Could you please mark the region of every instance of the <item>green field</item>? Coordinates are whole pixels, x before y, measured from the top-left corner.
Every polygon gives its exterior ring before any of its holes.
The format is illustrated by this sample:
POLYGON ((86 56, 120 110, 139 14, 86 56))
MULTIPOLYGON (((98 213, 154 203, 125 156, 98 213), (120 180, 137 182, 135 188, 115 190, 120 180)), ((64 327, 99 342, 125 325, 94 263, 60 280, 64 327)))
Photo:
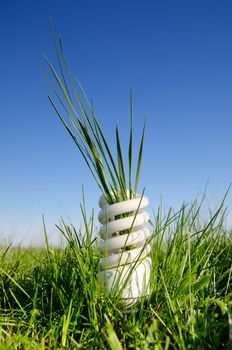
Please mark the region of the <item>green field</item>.
POLYGON ((153 262, 150 297, 126 313, 119 299, 106 299, 100 290, 98 278, 98 266, 99 254, 93 242, 95 233, 93 226, 93 215, 88 220, 83 208, 84 224, 80 232, 64 223, 59 229, 66 238, 66 247, 61 249, 49 247, 47 242, 44 248, 24 248, 2 247, 0 251, 0 349, 158 349, 232 349, 232 294, 231 290, 232 256, 232 241, 231 234, 224 224, 224 210, 223 205, 204 223, 201 218, 201 204, 196 201, 188 206, 183 206, 179 212, 175 213, 171 210, 164 214, 160 208, 151 224, 153 230, 151 255, 153 262))

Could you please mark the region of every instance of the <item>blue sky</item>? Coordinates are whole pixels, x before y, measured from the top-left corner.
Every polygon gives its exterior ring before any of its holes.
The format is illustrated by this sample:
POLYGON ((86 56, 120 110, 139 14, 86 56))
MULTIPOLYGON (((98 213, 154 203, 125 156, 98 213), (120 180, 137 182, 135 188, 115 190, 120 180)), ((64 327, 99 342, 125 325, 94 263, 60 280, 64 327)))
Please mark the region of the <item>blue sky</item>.
MULTIPOLYGON (((93 208, 98 211, 97 202, 100 194, 81 157, 50 106, 46 96, 50 89, 39 68, 46 67, 43 52, 55 61, 48 20, 50 15, 57 33, 61 34, 67 58, 72 71, 81 81, 89 97, 93 98, 95 110, 107 136, 114 148, 115 123, 118 123, 125 145, 128 139, 129 105, 129 94, 132 87, 134 102, 134 119, 136 140, 140 134, 145 114, 147 118, 147 129, 140 191, 145 185, 150 201, 150 209, 156 210, 162 196, 165 207, 173 206, 177 209, 183 201, 188 202, 202 194, 208 181, 206 205, 215 210, 232 179, 232 164, 231 160, 232 140, 231 134, 232 120, 232 1, 145 1, 69 1, 2 1, 0 5, 0 119, 1 123, 0 132, 0 237, 11 237, 15 243, 37 244, 42 242, 42 231, 41 218, 44 213, 52 243, 58 240, 55 227, 61 216, 79 226, 81 219, 79 205, 81 198, 82 185, 84 186, 88 213, 93 208)), ((230 193, 227 202, 231 216, 232 197, 230 193)))

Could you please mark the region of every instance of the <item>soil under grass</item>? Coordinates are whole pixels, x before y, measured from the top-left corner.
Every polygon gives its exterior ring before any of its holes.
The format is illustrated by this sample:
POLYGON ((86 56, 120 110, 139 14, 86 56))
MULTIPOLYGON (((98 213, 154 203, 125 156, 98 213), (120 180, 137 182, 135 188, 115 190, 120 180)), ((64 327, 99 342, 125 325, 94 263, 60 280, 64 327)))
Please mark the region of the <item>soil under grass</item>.
POLYGON ((202 224, 199 219, 199 207, 196 202, 189 208, 183 207, 176 215, 170 211, 163 217, 160 209, 152 226, 153 233, 151 257, 153 261, 153 268, 151 278, 151 296, 128 313, 124 312, 119 300, 106 299, 101 292, 98 281, 99 257, 93 242, 93 217, 89 221, 84 218, 85 228, 82 232, 82 240, 78 231, 64 224, 60 229, 67 239, 67 245, 64 249, 52 248, 47 244, 44 249, 32 248, 28 249, 0 248, 0 349, 156 349, 232 349, 232 282, 231 278, 232 268, 232 233, 225 228, 221 207, 207 223, 202 224))

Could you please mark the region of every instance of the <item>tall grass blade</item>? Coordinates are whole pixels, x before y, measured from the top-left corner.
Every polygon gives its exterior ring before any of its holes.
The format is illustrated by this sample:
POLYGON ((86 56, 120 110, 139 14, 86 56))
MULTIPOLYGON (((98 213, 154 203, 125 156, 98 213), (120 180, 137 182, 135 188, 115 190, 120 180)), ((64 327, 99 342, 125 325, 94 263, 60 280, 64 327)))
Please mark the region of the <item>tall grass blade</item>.
POLYGON ((116 127, 116 136, 117 150, 118 166, 120 178, 120 182, 122 189, 123 200, 127 198, 126 193, 126 181, 124 167, 122 153, 120 141, 118 129, 117 125, 116 127))
MULTIPOLYGON (((48 96, 48 98, 53 107, 61 121, 71 137, 75 143, 82 155, 87 165, 97 184, 101 191, 103 192, 104 187, 102 185, 99 181, 94 172, 95 168, 93 169, 87 157, 88 156, 88 152, 86 157, 85 152, 81 146, 78 142, 77 138, 76 138, 71 130, 60 113, 54 102, 50 96, 48 96)), ((93 163, 91 158, 90 158, 93 165, 94 167, 94 163, 93 163)))
POLYGON ((56 39, 54 30, 51 18, 49 16, 49 20, 52 36, 53 45, 55 49, 56 55, 58 62, 61 74, 62 74, 63 81, 65 86, 65 88, 70 99, 72 101, 71 96, 69 92, 66 80, 62 65, 59 54, 58 49, 56 42, 56 39))
POLYGON ((135 195, 137 193, 139 181, 141 168, 143 154, 144 142, 145 129, 146 125, 146 119, 144 123, 143 130, 140 145, 138 158, 136 171, 135 182, 135 186, 134 191, 135 195))
POLYGON ((132 165, 133 147, 133 107, 132 92, 130 92, 130 134, 129 139, 128 158, 128 174, 129 180, 128 178, 129 188, 129 198, 132 198, 133 191, 132 186, 132 165))
POLYGON ((107 323, 107 332, 108 334, 106 338, 109 346, 111 350, 123 350, 122 346, 117 336, 117 335, 114 330, 113 326, 110 321, 108 317, 105 314, 105 318, 107 323))

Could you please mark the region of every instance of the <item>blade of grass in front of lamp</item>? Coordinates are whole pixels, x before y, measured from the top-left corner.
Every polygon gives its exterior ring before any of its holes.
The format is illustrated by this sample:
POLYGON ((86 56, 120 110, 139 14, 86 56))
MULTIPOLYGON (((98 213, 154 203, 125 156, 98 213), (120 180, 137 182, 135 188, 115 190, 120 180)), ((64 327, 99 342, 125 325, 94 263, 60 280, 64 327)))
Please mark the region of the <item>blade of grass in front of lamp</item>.
MULTIPOLYGON (((102 185, 101 187, 104 189, 103 193, 106 197, 107 202, 110 204, 118 201, 127 199, 126 182, 118 130, 116 128, 117 155, 118 163, 118 168, 117 168, 113 157, 101 127, 84 91, 79 81, 77 81, 78 85, 91 112, 92 116, 92 122, 90 119, 85 109, 81 98, 78 92, 69 70, 64 54, 61 38, 59 36, 59 45, 57 45, 56 38, 51 20, 50 20, 53 42, 55 49, 62 80, 59 77, 51 63, 46 57, 46 59, 50 69, 64 97, 74 116, 70 112, 54 87, 53 90, 55 94, 65 111, 79 137, 78 145, 80 140, 82 148, 94 167, 97 176, 102 185), (84 120, 79 116, 71 96, 71 92, 72 91, 75 97, 84 120), (71 91, 68 89, 68 82, 71 84, 71 91), (109 175, 111 184, 107 179, 109 175)), ((131 102, 130 133, 129 148, 128 152, 129 172, 129 186, 130 198, 133 192, 131 183, 132 165, 132 95, 130 102, 131 102)), ((140 147, 140 151, 136 174, 136 182, 135 189, 137 190, 140 172, 143 146, 143 137, 140 147)))
POLYGON ((71 100, 72 100, 71 96, 69 92, 67 83, 65 77, 65 76, 62 65, 59 54, 58 48, 56 42, 55 32, 53 26, 51 18, 49 16, 50 29, 51 29, 53 45, 55 49, 56 54, 58 61, 59 66, 62 76, 65 87, 67 92, 70 99, 71 100))
POLYGON ((84 143, 83 136, 80 129, 77 124, 76 120, 75 119, 72 115, 63 101, 57 92, 53 84, 48 76, 43 69, 42 71, 45 77, 52 89, 57 98, 62 106, 64 110, 67 114, 74 128, 78 134, 79 137, 82 144, 82 146, 85 150, 87 154, 87 152, 86 147, 84 143))
POLYGON ((46 77, 50 84, 54 92, 65 111, 67 113, 70 120, 75 129, 78 133, 83 144, 86 142, 83 132, 81 129, 84 123, 81 119, 77 112, 75 107, 66 90, 54 68, 48 58, 45 57, 49 66, 50 69, 57 82, 59 87, 63 94, 65 99, 75 116, 75 119, 69 111, 59 95, 57 91, 54 87, 50 79, 46 76, 46 77), (76 119, 79 125, 79 128, 75 120, 76 119))
MULTIPOLYGON (((129 193, 129 198, 131 199, 133 194, 132 185, 132 164, 133 138, 133 123, 132 125, 133 117, 133 104, 132 95, 132 91, 130 91, 130 135, 129 139, 128 156, 128 175, 129 193)), ((136 193, 135 194, 136 196, 136 193)))
MULTIPOLYGON (((78 133, 82 135, 83 137, 80 142, 84 142, 88 147, 90 151, 89 155, 92 159, 95 164, 95 169, 104 190, 103 193, 106 193, 107 197, 108 197, 112 200, 112 196, 106 180, 104 168, 97 150, 88 132, 86 127, 76 111, 71 99, 70 99, 66 90, 54 68, 48 58, 46 58, 49 67, 64 97, 74 114, 77 120, 79 127, 78 128, 73 118, 69 112, 68 117, 78 133)), ((55 94, 59 96, 58 92, 56 90, 55 94)), ((58 111, 58 108, 55 108, 56 112, 58 111)), ((62 103, 63 109, 65 104, 62 103)), ((61 101, 60 97, 57 98, 61 101)), ((65 108, 65 109, 67 113, 67 108, 65 108)), ((62 117, 63 121, 65 119, 62 117)), ((54 102, 53 105, 54 108, 54 102)), ((51 98, 50 101, 51 103, 51 98)), ((67 127, 67 122, 66 125, 67 127)))
POLYGON ((104 192, 104 187, 103 187, 101 182, 99 182, 94 172, 94 169, 96 173, 96 170, 95 165, 89 153, 86 155, 82 147, 75 136, 73 134, 71 130, 67 124, 64 119, 61 115, 58 109, 53 101, 49 95, 48 98, 58 116, 68 132, 71 137, 75 143, 82 155, 87 165, 97 184, 101 191, 102 192, 104 192), (90 160, 90 162, 88 161, 87 156, 90 160), (91 162, 91 164, 89 163, 91 162), (92 164, 92 166, 90 165, 92 164))
MULTIPOLYGON (((125 186, 124 182, 123 184, 123 179, 120 175, 120 168, 118 171, 117 168, 108 144, 105 137, 103 132, 96 118, 95 117, 94 122, 99 133, 101 138, 100 143, 102 141, 105 148, 108 156, 110 160, 111 164, 116 175, 117 181, 118 179, 118 184, 115 188, 116 195, 115 197, 116 201, 120 201, 121 197, 123 197, 123 199, 126 199, 126 195, 124 190, 125 186), (116 191, 119 187, 120 191, 116 191)), ((103 147, 101 145, 102 153, 106 154, 105 153, 103 147)), ((112 176, 113 179, 114 177, 113 172, 111 172, 112 176)))
MULTIPOLYGON (((118 188, 118 184, 117 183, 114 175, 113 174, 113 169, 112 171, 109 161, 108 163, 107 155, 105 155, 104 148, 103 150, 102 144, 99 133, 98 129, 93 119, 94 124, 94 128, 96 136, 98 140, 99 149, 101 150, 101 154, 103 155, 103 158, 105 162, 111 178, 112 182, 112 184, 110 184, 111 190, 111 191, 116 202, 119 200, 117 188, 118 188)), ((114 163, 114 160, 113 161, 114 163)))
POLYGON ((52 64, 46 55, 44 55, 44 57, 51 71, 53 76, 59 87, 61 91, 64 96, 64 97, 74 114, 78 121, 80 119, 74 106, 72 101, 67 92, 66 89, 61 80, 59 77, 59 76, 52 64))
MULTIPOLYGON (((121 179, 111 152, 101 127, 99 123, 92 107, 89 101, 81 84, 79 80, 76 77, 76 80, 80 89, 89 108, 92 114, 93 121, 96 134, 98 135, 99 143, 99 147, 103 148, 102 149, 102 155, 105 154, 102 144, 102 142, 105 148, 106 152, 108 156, 114 172, 118 181, 120 189, 121 188, 123 188, 123 184, 121 183, 121 179)), ((116 201, 120 199, 117 192, 116 191, 115 197, 116 201)), ((112 179, 114 178, 113 171, 112 174, 112 179)), ((116 187, 114 188, 117 188, 117 184, 116 187)))
POLYGON ((68 116, 73 126, 77 132, 83 146, 86 141, 83 136, 84 136, 80 128, 77 124, 75 120, 76 119, 80 127, 83 123, 76 110, 74 105, 73 105, 72 101, 67 93, 67 92, 54 68, 48 58, 45 55, 45 58, 54 77, 57 82, 59 87, 63 94, 65 99, 75 116, 75 119, 69 111, 64 103, 58 93, 48 76, 45 73, 45 76, 49 83, 52 88, 52 89, 68 116))
MULTIPOLYGON (((116 189, 118 186, 116 182, 115 177, 119 180, 119 187, 122 187, 122 184, 120 180, 116 166, 110 151, 108 147, 106 147, 107 152, 113 169, 112 169, 102 146, 102 143, 98 133, 96 131, 100 131, 100 127, 95 115, 92 113, 93 121, 93 125, 91 122, 86 112, 80 97, 78 93, 75 85, 71 76, 63 51, 61 38, 59 38, 60 50, 61 58, 65 68, 66 73, 70 82, 72 89, 84 118, 89 126, 93 137, 95 140, 99 149, 101 155, 104 161, 110 176, 111 180, 113 184, 113 188, 116 189), (113 171, 116 172, 114 176, 113 171)), ((88 105, 92 112, 92 110, 92 109, 84 91, 82 87, 81 90, 88 105)), ((116 200, 118 200, 115 189, 113 193, 116 200)), ((104 137, 103 142, 105 146, 108 145, 104 137)), ((56 55, 60 56, 59 55, 58 50, 56 55)), ((104 136, 103 133, 101 132, 101 136, 104 136)), ((112 199, 109 201, 114 202, 112 199)), ((59 60, 61 62, 60 57, 59 60)))
POLYGON ((65 58, 63 50, 62 41, 60 37, 59 38, 59 42, 60 54, 59 56, 59 52, 57 52, 57 59, 60 60, 60 56, 61 54, 61 58, 64 65, 67 76, 72 88, 72 90, 77 101, 80 109, 85 121, 86 121, 94 138, 97 143, 97 145, 99 141, 96 134, 93 126, 84 107, 80 97, 77 91, 76 87, 69 70, 68 65, 65 58))
POLYGON ((144 137, 146 124, 146 120, 145 118, 143 129, 140 145, 139 153, 138 158, 136 170, 135 184, 134 193, 136 194, 138 189, 138 185, 140 176, 141 166, 143 154, 144 141, 144 137))
POLYGON ((126 199, 127 197, 126 183, 124 167, 122 153, 120 141, 118 129, 117 125, 116 127, 116 134, 117 152, 118 166, 121 185, 122 185, 121 190, 122 199, 126 199))
POLYGON ((108 186, 105 175, 104 167, 102 163, 101 159, 94 143, 89 135, 87 127, 82 123, 80 124, 85 139, 92 154, 95 165, 96 170, 101 183, 106 193, 110 196, 110 192, 108 186))
POLYGON ((68 115, 74 128, 78 134, 81 143, 78 143, 76 138, 71 131, 64 119, 58 111, 57 106, 55 109, 54 103, 49 95, 50 102, 52 103, 52 104, 56 112, 59 116, 65 126, 72 138, 78 146, 82 151, 82 156, 84 152, 85 154, 92 164, 94 167, 94 163, 85 145, 83 132, 80 129, 76 123, 75 120, 65 105, 55 89, 52 83, 47 75, 45 75, 46 78, 50 84, 50 85, 65 111, 68 115))
MULTIPOLYGON (((125 186, 125 182, 123 182, 123 178, 121 175, 121 171, 119 167, 119 171, 115 164, 112 153, 111 152, 107 141, 95 115, 93 111, 93 109, 91 109, 92 116, 93 120, 93 127, 94 129, 93 134, 97 143, 101 155, 104 161, 110 176, 113 185, 112 188, 112 193, 113 191, 115 201, 111 202, 112 203, 121 199, 121 194, 124 200, 126 198, 125 186), (117 191, 118 188, 120 188, 120 192, 117 191), (116 178, 118 182, 118 184, 117 185, 116 178), (105 146, 105 151, 104 149, 105 146)), ((91 125, 91 123, 89 120, 89 124, 91 125)))

